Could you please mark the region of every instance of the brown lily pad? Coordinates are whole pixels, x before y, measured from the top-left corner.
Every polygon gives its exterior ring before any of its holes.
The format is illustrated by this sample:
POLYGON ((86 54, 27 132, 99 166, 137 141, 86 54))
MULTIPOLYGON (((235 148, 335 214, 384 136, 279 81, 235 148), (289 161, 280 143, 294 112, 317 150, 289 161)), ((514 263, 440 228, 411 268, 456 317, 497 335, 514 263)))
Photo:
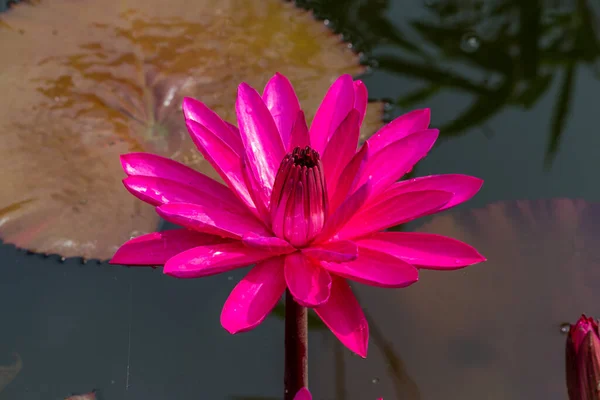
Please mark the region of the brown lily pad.
POLYGON ((66 398, 64 399, 67 400, 96 400, 97 398, 96 391, 94 391, 87 393, 83 394, 73 395, 66 398))
POLYGON ((450 211, 435 217, 417 230, 450 236, 472 245, 488 258, 487 262, 455 272, 421 271, 419 284, 403 290, 378 292, 374 299, 367 290, 361 297, 370 308, 381 328, 400 351, 412 375, 420 385, 423 398, 490 399, 558 399, 567 397, 564 372, 565 337, 561 332, 561 324, 568 322, 574 323, 581 313, 600 317, 600 204, 570 199, 552 199, 531 201, 511 201, 495 203, 480 209, 450 211), (388 314, 393 309, 397 318, 388 314))
POLYGON ((0 392, 2 392, 5 387, 11 382, 13 381, 23 367, 23 363, 21 357, 16 353, 12 356, 15 358, 15 362, 10 365, 0 365, 0 392))
MULTIPOLYGON (((133 151, 149 151, 173 158, 216 177, 188 138, 179 108, 184 95, 198 98, 234 124, 234 102, 237 86, 242 80, 261 88, 276 71, 286 74, 294 85, 309 118, 313 115, 325 91, 337 76, 344 73, 357 75, 365 71, 353 52, 309 13, 281 0, 173 0, 169 2, 154 0, 42 0, 21 3, 0 15, 0 71, 0 174, 3 184, 0 194, 0 236, 4 241, 34 251, 102 259, 111 257, 117 247, 131 237, 155 230, 159 221, 152 208, 131 196, 121 185, 122 174, 118 155, 133 151)), ((382 104, 371 105, 363 136, 373 133, 381 124, 382 104)))

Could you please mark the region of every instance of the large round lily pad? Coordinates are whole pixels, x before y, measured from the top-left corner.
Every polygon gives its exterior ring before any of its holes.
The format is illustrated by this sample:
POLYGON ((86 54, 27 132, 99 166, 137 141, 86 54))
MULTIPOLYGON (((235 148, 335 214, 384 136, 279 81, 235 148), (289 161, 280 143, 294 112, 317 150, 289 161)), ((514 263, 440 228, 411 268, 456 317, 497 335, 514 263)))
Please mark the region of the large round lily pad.
MULTIPOLYGON (((133 151, 149 151, 173 158, 216 177, 188 138, 180 108, 182 96, 191 96, 199 99, 234 124, 234 104, 237 85, 243 81, 260 88, 277 71, 287 75, 294 84, 309 119, 314 113, 325 91, 337 76, 344 73, 358 75, 364 71, 353 52, 309 13, 281 0, 118 0, 44 0, 20 3, 0 15, 0 176, 0 239, 34 251, 103 259, 110 257, 119 245, 133 236, 155 230, 159 221, 152 208, 131 196, 121 185, 122 174, 118 155, 133 151)), ((380 124, 382 106, 371 105, 363 135, 371 134, 380 124)))
MULTIPOLYGON (((380 329, 384 332, 406 364, 406 368, 419 387, 423 399, 445 398, 471 400, 486 399, 567 399, 564 358, 566 337, 561 331, 561 324, 575 322, 582 313, 600 318, 600 204, 570 199, 553 199, 549 200, 499 202, 479 209, 450 211, 433 218, 417 230, 450 236, 475 246, 489 261, 457 272, 421 271, 419 283, 399 291, 374 292, 360 287, 362 304, 369 309, 380 329)), ((369 357, 371 365, 364 366, 362 374, 377 373, 385 359, 375 350, 369 357)), ((390 383, 382 377, 379 394, 386 398, 393 394, 390 383)))

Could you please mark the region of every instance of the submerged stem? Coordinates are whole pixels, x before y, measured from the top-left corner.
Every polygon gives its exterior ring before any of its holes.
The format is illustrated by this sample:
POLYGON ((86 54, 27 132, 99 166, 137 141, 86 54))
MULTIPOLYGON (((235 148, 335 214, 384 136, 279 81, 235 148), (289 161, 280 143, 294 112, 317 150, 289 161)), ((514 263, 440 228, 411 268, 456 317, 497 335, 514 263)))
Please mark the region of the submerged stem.
POLYGON ((307 309, 297 303, 293 298, 289 290, 286 290, 285 309, 285 343, 284 400, 292 400, 297 392, 304 387, 308 387, 308 338, 307 315, 307 309))

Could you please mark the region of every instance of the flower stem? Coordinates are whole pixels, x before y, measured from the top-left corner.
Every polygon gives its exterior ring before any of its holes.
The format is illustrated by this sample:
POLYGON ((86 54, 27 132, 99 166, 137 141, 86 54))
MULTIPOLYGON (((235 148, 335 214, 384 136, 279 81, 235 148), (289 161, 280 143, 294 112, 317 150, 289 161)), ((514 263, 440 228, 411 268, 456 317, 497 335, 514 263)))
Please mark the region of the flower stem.
POLYGON ((284 400, 292 400, 300 389, 308 386, 308 340, 307 309, 297 303, 293 298, 289 290, 286 290, 285 307, 285 341, 284 400))

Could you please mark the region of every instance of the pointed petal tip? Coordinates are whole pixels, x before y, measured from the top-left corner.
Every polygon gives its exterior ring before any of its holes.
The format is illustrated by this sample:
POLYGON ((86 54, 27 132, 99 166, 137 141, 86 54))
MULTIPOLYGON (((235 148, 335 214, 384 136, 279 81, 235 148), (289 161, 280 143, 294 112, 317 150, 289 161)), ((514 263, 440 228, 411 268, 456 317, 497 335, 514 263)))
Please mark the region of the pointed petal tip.
POLYGON ((243 326, 239 324, 239 322, 234 320, 228 319, 223 317, 222 313, 220 321, 222 326, 229 334, 234 335, 250 331, 259 325, 264 319, 259 321, 256 323, 251 325, 247 325, 243 326))
POLYGON ((298 391, 295 396, 293 400, 312 400, 312 396, 308 388, 304 387, 298 391))
POLYGON ((352 347, 348 347, 349 349, 361 357, 361 358, 366 359, 368 354, 369 331, 368 323, 365 327, 366 332, 361 339, 363 340, 361 340, 356 342, 352 347))
POLYGON ((239 84, 237 89, 238 93, 238 97, 241 93, 248 91, 249 90, 254 90, 248 83, 244 82, 243 82, 239 84))
POLYGON ((182 100, 182 111, 186 119, 189 119, 190 113, 191 113, 193 108, 199 105, 198 103, 202 104, 200 101, 191 97, 184 97, 182 100))

